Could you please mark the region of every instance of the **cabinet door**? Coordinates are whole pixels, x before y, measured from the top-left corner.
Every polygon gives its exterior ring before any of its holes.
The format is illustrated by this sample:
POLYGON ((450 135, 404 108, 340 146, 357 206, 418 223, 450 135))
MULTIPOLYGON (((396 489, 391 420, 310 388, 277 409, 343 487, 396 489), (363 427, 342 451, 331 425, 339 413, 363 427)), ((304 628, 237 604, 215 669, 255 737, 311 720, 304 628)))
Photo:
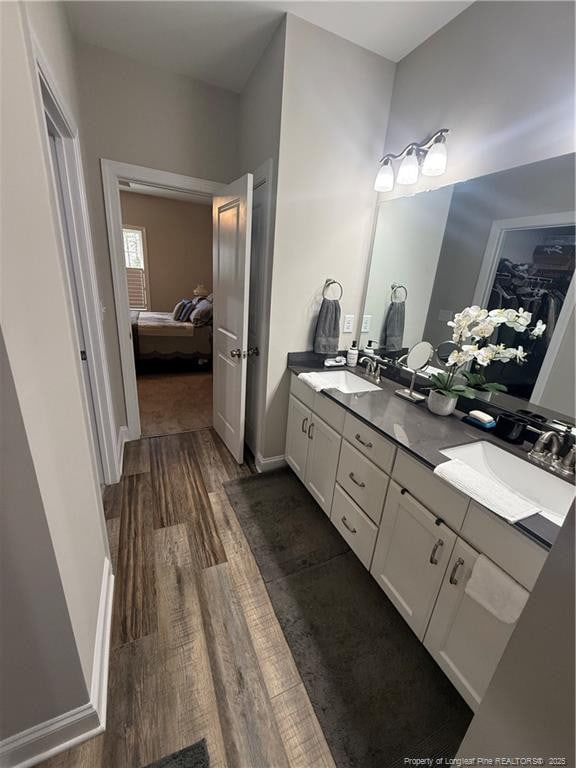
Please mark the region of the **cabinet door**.
POLYGON ((503 623, 465 593, 465 587, 479 553, 458 537, 424 640, 425 646, 473 710, 477 709, 516 624, 503 623))
POLYGON ((341 436, 312 412, 312 422, 309 429, 310 445, 309 444, 305 484, 307 488, 324 511, 330 516, 340 451, 341 436))
POLYGON ((308 433, 311 423, 311 411, 306 407, 294 396, 290 394, 289 403, 286 444, 286 453, 285 457, 287 462, 302 482, 305 482, 306 467, 309 445, 308 433))
POLYGON ((382 517, 371 570, 372 574, 418 637, 422 639, 455 542, 456 536, 449 528, 395 483, 391 481, 382 517))

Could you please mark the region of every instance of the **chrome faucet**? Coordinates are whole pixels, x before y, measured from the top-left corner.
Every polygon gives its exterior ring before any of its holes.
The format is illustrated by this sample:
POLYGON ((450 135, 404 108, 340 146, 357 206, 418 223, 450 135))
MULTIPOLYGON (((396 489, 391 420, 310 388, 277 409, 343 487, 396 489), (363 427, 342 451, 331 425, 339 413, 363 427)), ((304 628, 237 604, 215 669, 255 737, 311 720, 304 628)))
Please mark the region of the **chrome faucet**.
POLYGON ((359 360, 359 364, 361 365, 365 364, 367 375, 372 377, 377 384, 379 384, 381 379, 380 375, 383 368, 385 368, 385 361, 380 358, 364 356, 359 360))
POLYGON ((569 477, 574 475, 576 459, 576 446, 570 447, 568 451, 562 459, 560 455, 568 439, 569 434, 568 430, 561 435, 553 429, 540 434, 528 456, 529 459, 536 463, 549 468, 556 473, 569 477))

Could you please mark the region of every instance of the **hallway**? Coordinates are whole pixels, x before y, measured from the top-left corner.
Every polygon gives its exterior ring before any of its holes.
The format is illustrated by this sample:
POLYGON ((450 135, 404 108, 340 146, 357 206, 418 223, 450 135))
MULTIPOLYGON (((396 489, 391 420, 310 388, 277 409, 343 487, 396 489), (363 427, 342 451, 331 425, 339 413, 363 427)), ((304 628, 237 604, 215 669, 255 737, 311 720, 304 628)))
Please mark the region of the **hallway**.
POLYGON ((145 439, 127 445, 122 481, 106 490, 105 511, 116 576, 110 666, 107 732, 42 764, 44 768, 141 768, 205 738, 212 768, 288 768, 328 768, 334 764, 289 649, 272 608, 266 589, 243 533, 223 489, 223 482, 252 473, 246 465, 237 466, 213 430, 206 429, 188 433, 145 439))

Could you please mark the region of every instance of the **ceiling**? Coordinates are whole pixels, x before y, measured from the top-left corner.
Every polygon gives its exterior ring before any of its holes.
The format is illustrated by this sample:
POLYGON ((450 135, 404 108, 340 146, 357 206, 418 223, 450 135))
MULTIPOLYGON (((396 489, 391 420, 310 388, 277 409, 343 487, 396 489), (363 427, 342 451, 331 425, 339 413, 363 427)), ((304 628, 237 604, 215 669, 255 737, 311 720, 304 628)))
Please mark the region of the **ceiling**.
POLYGON ((393 61, 398 61, 470 5, 471 1, 439 0, 334 2, 327 0, 316 2, 252 2, 202 1, 96 2, 87 1, 65 3, 75 36, 84 41, 128 56, 138 61, 234 91, 241 91, 256 63, 264 51, 285 12, 289 12, 393 61))

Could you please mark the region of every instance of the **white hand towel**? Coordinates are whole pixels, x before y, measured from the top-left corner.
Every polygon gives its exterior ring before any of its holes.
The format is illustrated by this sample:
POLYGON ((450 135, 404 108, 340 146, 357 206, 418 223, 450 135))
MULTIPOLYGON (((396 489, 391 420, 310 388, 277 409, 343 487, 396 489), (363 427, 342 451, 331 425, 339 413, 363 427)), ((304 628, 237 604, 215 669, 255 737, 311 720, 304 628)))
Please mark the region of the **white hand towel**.
POLYGON ((300 373, 297 378, 302 381, 313 389, 317 392, 319 392, 323 389, 327 388, 328 384, 326 374, 321 374, 317 372, 312 372, 308 373, 300 373))
POLYGON ((465 593, 501 621, 508 624, 516 623, 524 607, 529 596, 528 592, 487 558, 481 554, 477 559, 473 567, 471 576, 465 587, 465 593))
POLYGON ((514 523, 531 515, 538 514, 541 510, 530 501, 516 494, 457 459, 452 459, 437 466, 433 472, 462 492, 510 522, 514 523))

